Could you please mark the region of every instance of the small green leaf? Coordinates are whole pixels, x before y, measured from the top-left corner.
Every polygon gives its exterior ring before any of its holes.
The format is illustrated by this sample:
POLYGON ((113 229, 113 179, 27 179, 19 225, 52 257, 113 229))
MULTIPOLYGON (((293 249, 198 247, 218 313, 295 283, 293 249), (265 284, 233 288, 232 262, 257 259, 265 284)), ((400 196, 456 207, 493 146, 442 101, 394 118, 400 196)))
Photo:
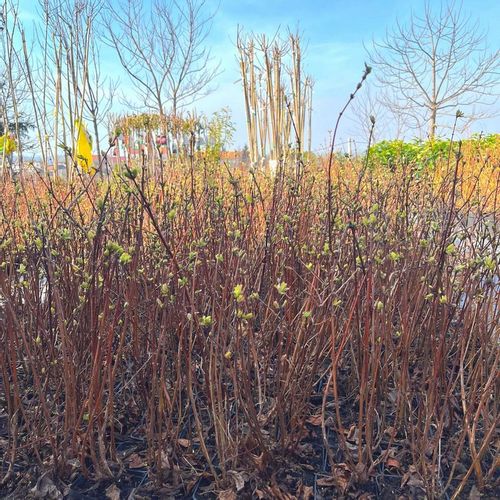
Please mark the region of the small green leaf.
POLYGON ((129 253, 125 252, 123 252, 120 257, 119 260, 120 263, 125 265, 131 262, 132 258, 132 257, 129 253))

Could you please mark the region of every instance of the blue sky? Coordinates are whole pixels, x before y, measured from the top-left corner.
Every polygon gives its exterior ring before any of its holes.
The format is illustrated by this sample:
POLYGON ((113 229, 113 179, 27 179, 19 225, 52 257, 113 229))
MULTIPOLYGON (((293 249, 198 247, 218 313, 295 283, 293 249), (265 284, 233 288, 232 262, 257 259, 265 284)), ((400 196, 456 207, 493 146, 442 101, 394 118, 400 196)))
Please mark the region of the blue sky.
MULTIPOLYGON (((407 19, 412 10, 417 13, 423 10, 425 0, 252 0, 207 0, 207 7, 216 11, 209 41, 214 59, 220 61, 222 71, 215 82, 216 91, 196 104, 198 109, 208 114, 225 106, 230 107, 237 129, 235 136, 235 146, 241 146, 247 142, 244 120, 243 96, 239 82, 239 71, 236 55, 235 41, 238 25, 248 32, 274 34, 279 27, 297 29, 302 33, 306 48, 304 59, 306 71, 315 79, 313 123, 313 145, 316 150, 327 145, 329 131, 335 122, 339 110, 358 81, 362 72, 366 55, 363 44, 383 36, 387 28, 393 27, 397 19, 403 21, 407 19)), ((500 48, 500 30, 496 29, 500 21, 500 0, 462 0, 463 10, 479 20, 482 27, 488 31, 488 44, 492 51, 500 48)), ((489 132, 500 132, 500 118, 496 117, 477 124, 473 130, 489 132)), ((348 118, 343 122, 339 139, 344 140, 356 133, 353 121, 348 118)), ((19 0, 23 16, 29 19, 31 0, 19 0)), ((439 6, 441 1, 431 0, 431 6, 439 6)), ((116 61, 108 61, 107 67, 115 66, 116 61)), ((126 89, 126 76, 123 74, 122 81, 126 89)))
MULTIPOLYGON (((379 38, 397 21, 407 19, 412 10, 420 13, 424 6, 424 0, 267 0, 222 0, 210 3, 219 6, 214 22, 211 40, 214 44, 214 55, 221 58, 224 71, 218 80, 219 91, 200 103, 210 111, 227 104, 232 108, 237 127, 236 144, 244 143, 245 138, 243 102, 239 85, 235 82, 239 76, 234 47, 237 25, 242 26, 246 31, 273 34, 279 26, 299 29, 307 46, 305 57, 306 70, 315 79, 313 125, 313 147, 320 148, 327 144, 329 133, 344 102, 360 78, 366 58, 363 42, 370 42, 372 38, 379 38)), ((477 18, 488 33, 488 42, 492 51, 500 48, 500 31, 497 27, 500 22, 500 0, 463 0, 463 10, 477 18)), ((348 116, 340 129, 341 141, 360 132, 348 116)), ((484 130, 488 132, 500 132, 499 117, 476 124, 475 130, 484 130)), ((439 6, 439 1, 430 2, 439 6)))

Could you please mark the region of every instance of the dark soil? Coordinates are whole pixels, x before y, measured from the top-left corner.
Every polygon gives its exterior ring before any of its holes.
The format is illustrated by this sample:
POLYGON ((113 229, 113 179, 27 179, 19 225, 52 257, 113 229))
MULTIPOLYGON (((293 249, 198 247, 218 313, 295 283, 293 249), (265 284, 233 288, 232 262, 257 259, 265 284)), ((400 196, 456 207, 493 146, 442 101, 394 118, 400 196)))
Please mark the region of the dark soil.
MULTIPOLYGON (((218 498, 225 500, 252 498, 313 499, 353 498, 366 500, 371 499, 426 499, 423 481, 410 475, 404 458, 408 455, 403 439, 396 440, 394 446, 398 453, 393 464, 402 463, 397 467, 381 464, 374 470, 369 472, 353 464, 348 465, 332 427, 328 426, 330 448, 334 452, 335 468, 331 469, 323 441, 320 419, 312 417, 304 425, 303 435, 293 452, 276 450, 266 463, 262 462, 259 467, 249 462, 238 471, 231 471, 229 484, 216 487, 207 471, 196 439, 186 440, 184 453, 180 459, 169 462, 170 467, 163 475, 162 482, 147 466, 147 444, 140 427, 127 426, 127 435, 115 435, 117 452, 117 463, 109 463, 114 478, 96 478, 89 461, 86 476, 78 461, 73 461, 72 470, 56 478, 50 471, 50 467, 42 467, 35 462, 35 457, 19 454, 21 458, 14 464, 12 477, 0 487, 0 498, 11 499, 30 499, 35 498, 79 500, 102 499, 161 499, 172 498, 187 499, 218 498)), ((479 498, 489 499, 500 498, 500 480, 496 480, 496 488, 478 493, 472 477, 460 498, 475 500, 479 498)), ((8 440, 6 416, 0 414, 0 450, 4 456, 8 440)), ((346 408, 353 408, 352 402, 347 401, 342 413, 348 419, 355 423, 355 414, 350 415, 346 408)), ((348 444, 354 457, 357 451, 355 436, 348 436, 348 444)), ((313 399, 313 414, 319 415, 319 396, 313 399)), ((2 462, 0 470, 2 476, 7 472, 8 464, 2 462)))

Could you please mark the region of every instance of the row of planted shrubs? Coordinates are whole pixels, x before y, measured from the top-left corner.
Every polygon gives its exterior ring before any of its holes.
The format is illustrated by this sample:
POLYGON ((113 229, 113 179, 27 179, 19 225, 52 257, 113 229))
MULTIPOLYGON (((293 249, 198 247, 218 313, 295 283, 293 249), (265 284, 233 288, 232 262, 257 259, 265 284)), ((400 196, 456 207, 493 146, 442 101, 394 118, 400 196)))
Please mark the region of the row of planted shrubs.
POLYGON ((335 166, 331 204, 326 202, 325 172, 320 163, 284 165, 275 175, 242 167, 234 169, 199 162, 164 169, 161 183, 137 166, 116 171, 111 179, 80 177, 72 185, 29 178, 3 185, 0 218, 0 351, 1 403, 8 429, 2 471, 6 481, 15 476, 16 465, 31 460, 65 478, 77 468, 94 477, 116 477, 127 458, 121 450, 127 435, 141 443, 143 465, 159 483, 191 484, 198 474, 211 479, 218 489, 233 488, 235 470, 251 471, 250 489, 270 480, 275 464, 301 452, 308 422, 320 428, 322 437, 316 444, 325 456, 326 473, 338 495, 383 473, 400 475, 402 482, 433 495, 454 494, 475 484, 482 489, 493 484, 495 460, 494 434, 498 421, 495 374, 499 362, 498 207, 480 195, 478 203, 461 198, 463 157, 450 160, 436 190, 436 178, 429 172, 420 175, 405 162, 392 174, 367 168, 363 160, 335 166))

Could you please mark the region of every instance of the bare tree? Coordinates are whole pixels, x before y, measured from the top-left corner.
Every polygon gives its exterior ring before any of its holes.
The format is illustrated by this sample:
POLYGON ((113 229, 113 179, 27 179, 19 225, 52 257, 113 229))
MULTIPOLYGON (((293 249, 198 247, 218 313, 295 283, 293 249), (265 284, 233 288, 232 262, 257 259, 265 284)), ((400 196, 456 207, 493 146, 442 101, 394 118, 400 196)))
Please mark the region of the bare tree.
MULTIPOLYGON (((90 120, 93 126, 94 142, 99 161, 101 157, 101 146, 100 129, 105 123, 105 118, 112 108, 117 83, 102 71, 102 67, 100 54, 102 45, 96 32, 97 20, 102 15, 103 0, 87 0, 76 6, 73 0, 57 0, 50 9, 49 25, 53 32, 53 36, 59 43, 63 51, 63 61, 56 51, 54 61, 59 69, 64 62, 67 67, 66 76, 71 79, 75 94, 81 101, 83 108, 79 111, 86 120, 90 120)), ((48 3, 54 0, 43 0, 48 3)))
POLYGON ((123 67, 131 79, 140 99, 145 107, 162 115, 170 112, 175 115, 183 107, 192 103, 209 92, 209 86, 218 72, 218 67, 211 64, 211 53, 206 44, 210 29, 213 15, 205 12, 205 0, 153 0, 152 4, 146 9, 142 0, 123 0, 118 2, 113 2, 105 19, 106 41, 114 48, 123 67))
POLYGON ((429 138, 435 137, 438 125, 445 126, 443 118, 454 113, 458 107, 475 118, 479 117, 475 106, 494 103, 498 95, 500 52, 488 53, 485 32, 480 31, 479 23, 463 13, 461 7, 452 2, 442 5, 437 13, 427 4, 422 16, 412 14, 406 26, 398 22, 393 31, 387 32, 383 42, 373 42, 370 57, 380 87, 394 89, 393 95, 386 102, 393 110, 407 116, 414 124, 415 128, 421 128, 426 124, 429 138))
POLYGON ((353 124, 352 134, 360 139, 363 145, 368 142, 368 139, 371 134, 373 143, 377 142, 387 137, 392 137, 396 139, 402 138, 404 129, 408 127, 406 116, 394 111, 391 107, 387 106, 386 102, 390 100, 390 93, 392 93, 392 89, 377 89, 373 83, 368 83, 352 103, 351 108, 350 119, 353 124), (371 117, 376 119, 375 125, 371 122, 371 117))
MULTIPOLYGON (((20 168, 23 158, 23 149, 28 149, 28 145, 25 140, 27 133, 32 126, 31 121, 26 113, 26 101, 29 97, 23 75, 19 57, 21 52, 18 42, 20 28, 17 2, 10 0, 2 0, 0 7, 0 130, 0 136, 14 134, 17 147, 17 161, 20 168)), ((12 173, 12 155, 6 156, 6 147, 0 151, 0 172, 7 162, 12 173)))
MULTIPOLYGON (((37 49, 33 55, 26 55, 24 65, 26 73, 26 79, 31 87, 34 112, 41 139, 40 149, 45 162, 51 157, 55 166, 58 162, 61 142, 75 150, 75 138, 74 121, 83 118, 93 124, 94 143, 99 154, 100 138, 99 130, 105 125, 104 118, 111 108, 114 88, 110 78, 103 75, 101 71, 100 57, 101 45, 95 33, 97 21, 101 13, 104 0, 40 0, 40 18, 44 21, 37 23, 34 44, 37 49)), ((68 154, 69 150, 63 149, 68 175, 72 176, 73 160, 68 154)))

